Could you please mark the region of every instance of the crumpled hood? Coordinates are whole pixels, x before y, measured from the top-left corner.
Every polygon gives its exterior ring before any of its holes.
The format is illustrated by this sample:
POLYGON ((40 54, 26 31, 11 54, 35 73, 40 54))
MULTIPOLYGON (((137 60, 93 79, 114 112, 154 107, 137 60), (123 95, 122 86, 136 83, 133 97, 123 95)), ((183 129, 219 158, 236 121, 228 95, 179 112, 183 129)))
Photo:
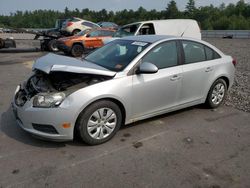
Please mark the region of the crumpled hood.
POLYGON ((78 59, 50 53, 38 59, 37 59, 34 64, 32 68, 34 70, 36 69, 44 72, 48 74, 51 72, 60 71, 60 72, 64 72, 81 73, 98 75, 109 76, 115 76, 116 72, 111 71, 93 63, 84 60, 80 60, 78 59))

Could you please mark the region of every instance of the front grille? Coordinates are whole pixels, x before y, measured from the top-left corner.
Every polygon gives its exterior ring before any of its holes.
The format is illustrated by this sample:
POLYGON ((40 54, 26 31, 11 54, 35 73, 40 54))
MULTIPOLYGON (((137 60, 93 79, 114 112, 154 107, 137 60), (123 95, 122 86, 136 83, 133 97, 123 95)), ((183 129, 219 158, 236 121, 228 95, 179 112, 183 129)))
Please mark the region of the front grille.
POLYGON ((34 129, 45 133, 54 134, 59 134, 55 128, 51 125, 42 124, 38 124, 32 123, 32 125, 34 129))

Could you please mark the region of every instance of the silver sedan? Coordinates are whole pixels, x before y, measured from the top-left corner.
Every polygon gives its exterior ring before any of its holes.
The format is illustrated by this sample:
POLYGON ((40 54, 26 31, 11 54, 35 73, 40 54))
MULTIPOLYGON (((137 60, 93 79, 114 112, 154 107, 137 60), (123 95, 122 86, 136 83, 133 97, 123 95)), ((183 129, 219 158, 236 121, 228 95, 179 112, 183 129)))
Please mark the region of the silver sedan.
POLYGON ((17 87, 13 101, 13 108, 18 124, 26 131, 42 138, 53 140, 72 140, 76 134, 85 142, 91 145, 104 143, 113 137, 122 124, 127 124, 176 110, 203 103, 212 108, 219 107, 233 83, 236 62, 231 57, 224 54, 209 43, 199 40, 169 36, 162 36, 152 35, 150 36, 134 36, 115 40, 88 55, 82 60, 51 54, 41 57, 34 63, 32 76, 17 87))

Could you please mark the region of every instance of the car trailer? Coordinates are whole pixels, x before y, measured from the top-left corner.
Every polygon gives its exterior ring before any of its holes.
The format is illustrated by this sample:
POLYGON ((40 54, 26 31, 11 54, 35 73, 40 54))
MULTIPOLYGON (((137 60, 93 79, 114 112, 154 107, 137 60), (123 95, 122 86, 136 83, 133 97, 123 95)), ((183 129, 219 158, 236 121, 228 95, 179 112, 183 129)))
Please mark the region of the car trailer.
POLYGON ((16 48, 16 44, 15 40, 14 40, 10 38, 4 39, 0 38, 0 49, 5 48, 16 48))

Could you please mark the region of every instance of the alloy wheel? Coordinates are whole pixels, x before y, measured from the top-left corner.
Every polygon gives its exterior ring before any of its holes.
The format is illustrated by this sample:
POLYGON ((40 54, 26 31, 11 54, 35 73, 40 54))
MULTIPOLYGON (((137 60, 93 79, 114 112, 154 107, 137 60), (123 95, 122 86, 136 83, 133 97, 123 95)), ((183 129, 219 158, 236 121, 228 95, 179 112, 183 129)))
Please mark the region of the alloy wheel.
POLYGON ((103 139, 109 136, 114 130, 116 126, 117 122, 117 117, 115 113, 112 109, 108 108, 99 108, 101 109, 97 109, 90 117, 87 124, 87 131, 90 136, 95 139, 99 139, 97 140, 103 139))
POLYGON ((212 102, 216 105, 220 104, 222 101, 224 97, 225 93, 225 87, 222 83, 218 83, 217 86, 216 84, 212 92, 212 102))

